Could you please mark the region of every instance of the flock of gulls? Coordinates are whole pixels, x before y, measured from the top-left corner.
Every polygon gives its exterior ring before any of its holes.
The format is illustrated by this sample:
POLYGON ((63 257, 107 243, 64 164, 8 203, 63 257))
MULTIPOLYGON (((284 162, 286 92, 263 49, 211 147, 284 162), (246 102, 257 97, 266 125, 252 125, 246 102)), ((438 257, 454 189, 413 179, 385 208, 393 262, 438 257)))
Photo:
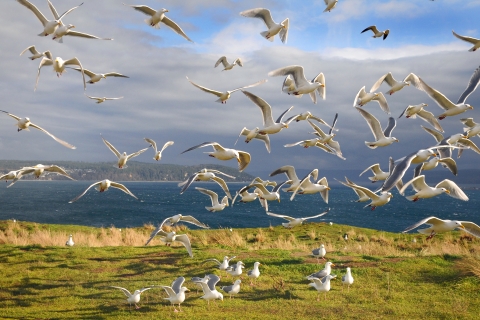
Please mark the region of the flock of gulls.
MULTIPOLYGON (((369 202, 366 207, 377 208, 388 204, 393 196, 390 190, 396 186, 402 196, 412 187, 413 193, 405 197, 412 202, 445 194, 457 200, 467 201, 468 197, 454 181, 446 179, 431 187, 424 172, 441 165, 455 175, 458 171, 456 162, 452 157, 453 150, 458 152, 458 158, 464 152, 480 152, 472 138, 480 135, 480 125, 471 118, 460 118, 458 133, 444 137, 440 121, 448 117, 453 118, 474 108, 466 102, 480 82, 480 68, 477 68, 456 103, 412 73, 398 82, 390 72, 378 79, 367 93, 363 86, 354 98, 353 107, 359 112, 359 119, 364 119, 374 137, 364 145, 371 149, 387 147, 400 140, 391 135, 396 125, 396 118, 378 119, 363 107, 374 100, 387 115, 392 114, 386 98, 378 89, 384 84, 388 85, 387 97, 392 95, 410 86, 422 91, 444 111, 434 116, 434 110, 428 111, 424 102, 406 107, 399 117, 420 118, 432 127, 421 127, 436 140, 429 146, 424 146, 400 159, 389 159, 388 171, 382 171, 379 163, 373 164, 360 173, 372 172, 373 176, 368 178, 373 182, 382 181, 382 185, 375 191, 358 185, 346 177, 340 183, 354 191, 358 197, 357 202, 369 202), (413 179, 404 182, 404 175, 412 164, 416 165, 413 179)), ((286 228, 294 228, 307 220, 321 217, 329 212, 329 208, 322 213, 304 217, 295 217, 269 212, 268 201, 280 201, 282 192, 291 193, 290 200, 298 195, 319 194, 327 205, 330 188, 326 177, 319 179, 317 167, 304 177, 298 177, 293 166, 286 165, 272 171, 270 176, 285 175, 285 180, 280 183, 257 178, 237 191, 234 198, 222 177, 235 178, 220 171, 206 168, 194 173, 185 181, 178 184, 182 194, 196 181, 213 181, 219 184, 226 195, 221 199, 217 193, 204 188, 194 187, 201 193, 209 197, 212 204, 204 208, 211 212, 221 211, 237 202, 247 203, 259 200, 267 215, 289 221, 281 224, 286 228)), ((336 125, 339 115, 330 123, 307 111, 284 119, 293 107, 286 110, 275 110, 276 120, 273 116, 272 106, 262 98, 245 90, 265 83, 266 79, 225 92, 213 90, 187 79, 197 89, 216 96, 219 103, 225 104, 234 92, 240 91, 261 110, 263 126, 254 128, 243 128, 239 135, 245 137, 245 143, 259 139, 265 144, 267 151, 271 152, 270 137, 301 121, 307 121, 316 137, 285 145, 285 147, 316 147, 345 161, 339 142, 334 140, 338 132, 336 125)), ((305 77, 304 67, 297 65, 289 65, 269 72, 268 77, 284 77, 280 92, 299 98, 307 94, 315 105, 318 98, 326 99, 326 77, 322 72, 310 80, 305 77)), ((50 0, 46 0, 53 17, 50 21, 38 8, 27 0, 15 0, 32 12, 41 23, 39 37, 49 37, 63 44, 63 37, 76 37, 100 40, 114 40, 72 30, 76 26, 62 22, 73 11, 79 9, 82 5, 74 7, 59 15, 50 0)), ((84 68, 77 56, 65 60, 60 57, 54 59, 50 51, 39 52, 33 44, 19 54, 31 53, 30 60, 41 59, 37 71, 37 76, 34 89, 38 88, 41 68, 51 66, 59 78, 67 67, 79 71, 82 76, 83 88, 109 77, 129 77, 116 72, 97 73, 84 68)), ((185 247, 190 257, 194 257, 188 234, 177 234, 165 227, 184 222, 203 228, 209 227, 193 217, 178 214, 164 220, 152 233, 145 246, 157 237, 167 245, 177 241, 185 247)), ((260 35, 272 43, 277 36, 283 44, 287 42, 290 24, 288 18, 275 22, 270 11, 264 8, 256 8, 240 12, 241 16, 261 19, 266 26, 260 35)), ((459 229, 480 238, 480 227, 473 222, 444 220, 431 216, 405 229, 404 233, 425 224, 431 226, 417 231, 432 237, 438 233, 459 229)), ((217 288, 221 277, 210 273, 202 278, 196 276, 190 280, 203 290, 202 300, 223 300, 222 291, 232 298, 240 292, 242 281, 237 279, 230 285, 217 288)), ((137 305, 143 292, 156 287, 162 287, 168 295, 167 300, 177 309, 186 298, 185 293, 190 290, 184 286, 185 278, 181 276, 174 280, 170 286, 152 286, 136 290, 132 293, 125 288, 113 286, 123 291, 129 304, 137 305)), ((217 142, 203 142, 185 150, 181 154, 210 146, 214 151, 207 152, 208 156, 225 161, 236 159, 240 173, 248 167, 252 156, 247 152, 222 146, 217 142)), ((165 25, 187 40, 193 42, 176 22, 166 16, 167 9, 156 10, 144 5, 125 5, 147 16, 144 22, 157 29, 165 25)), ((166 148, 175 142, 167 141, 159 151, 155 140, 144 138, 148 146, 130 154, 120 152, 102 136, 103 143, 116 156, 118 169, 127 169, 127 161, 153 148, 155 160, 159 161, 166 148)), ((9 188, 25 175, 32 174, 37 178, 46 173, 60 174, 73 180, 65 170, 59 166, 39 164, 31 167, 24 167, 1 176, 0 180, 11 181, 9 188)), ((330 283, 336 276, 331 274, 333 263, 328 261, 323 269, 306 277, 317 291, 327 293, 330 289, 330 283)), ((65 147, 75 149, 72 145, 58 138, 26 117, 21 117, 3 110, 1 111, 15 120, 18 132, 32 128, 39 130, 65 147)), ((245 265, 240 261, 230 265, 234 257, 225 256, 221 262, 215 258, 207 259, 202 263, 212 263, 232 278, 239 278, 245 265)), ((94 186, 101 193, 112 187, 138 199, 127 187, 119 183, 107 179, 93 183, 69 203, 77 201, 94 186)), ((221 56, 213 67, 223 66, 222 71, 232 71, 236 66, 243 67, 244 63, 239 57, 230 63, 226 56, 221 56)), ((260 262, 255 262, 247 274, 253 286, 260 276, 260 262)), ((476 51, 480 46, 480 40, 452 32, 454 36, 473 45, 469 51, 476 51)), ((390 30, 380 31, 374 24, 360 32, 373 31, 373 37, 387 39, 390 30)), ((327 253, 324 244, 312 251, 312 256, 324 260, 327 253)), ((354 282, 351 269, 347 268, 341 282, 349 287, 354 282)), ((325 12, 329 12, 336 7, 338 0, 325 0, 325 12)), ((93 97, 84 94, 98 103, 123 98, 93 97)), ((74 246, 71 234, 65 245, 74 246)))

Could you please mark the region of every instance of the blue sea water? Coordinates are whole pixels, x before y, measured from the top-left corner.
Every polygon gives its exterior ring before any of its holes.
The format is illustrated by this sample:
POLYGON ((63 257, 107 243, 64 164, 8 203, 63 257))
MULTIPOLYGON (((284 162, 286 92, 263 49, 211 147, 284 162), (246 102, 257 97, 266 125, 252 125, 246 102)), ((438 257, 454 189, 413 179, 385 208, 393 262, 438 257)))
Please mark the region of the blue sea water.
MULTIPOLYGON (((213 228, 249 228, 274 226, 286 221, 266 215, 258 200, 250 203, 237 203, 220 212, 210 213, 203 207, 211 205, 209 198, 193 188, 198 186, 213 190, 223 197, 224 193, 216 183, 196 182, 181 196, 177 183, 165 182, 124 182, 128 189, 143 201, 138 201, 117 189, 112 188, 102 194, 92 189, 75 203, 69 204, 68 201, 74 198, 93 182, 84 181, 20 181, 10 188, 0 188, 0 220, 14 219, 41 223, 70 224, 100 227, 114 226, 120 228, 141 226, 147 223, 159 224, 164 218, 175 214, 192 215, 213 228)), ((351 189, 338 186, 330 190, 329 203, 325 204, 319 195, 297 195, 293 201, 289 200, 290 194, 282 192, 280 202, 269 202, 269 212, 297 217, 312 216, 331 208, 329 213, 313 221, 323 221, 393 232, 400 232, 420 219, 433 215, 440 218, 470 221, 480 224, 480 216, 478 211, 480 199, 480 190, 464 190, 471 200, 463 201, 444 195, 429 199, 423 199, 414 203, 407 200, 394 191, 394 196, 388 204, 373 211, 369 208, 363 208, 366 203, 355 203, 356 197, 351 189)), ((228 183, 232 195, 245 184, 241 183, 228 183)))

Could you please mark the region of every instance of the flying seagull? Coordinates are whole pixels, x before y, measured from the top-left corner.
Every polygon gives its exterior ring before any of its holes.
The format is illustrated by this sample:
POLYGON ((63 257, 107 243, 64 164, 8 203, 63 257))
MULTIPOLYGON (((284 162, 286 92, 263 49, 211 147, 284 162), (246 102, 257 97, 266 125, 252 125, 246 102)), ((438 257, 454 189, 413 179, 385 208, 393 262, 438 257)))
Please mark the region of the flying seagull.
POLYGON ((458 228, 480 239, 480 226, 474 223, 469 221, 447 220, 443 220, 433 216, 431 216, 417 222, 414 225, 410 226, 402 232, 405 233, 418 227, 423 224, 427 224, 431 227, 424 229, 416 230, 420 233, 428 235, 427 240, 431 238, 438 233, 446 232, 451 231, 458 228))
POLYGON ((102 137, 102 139, 106 146, 116 155, 118 159, 117 164, 119 169, 127 168, 126 164, 128 160, 139 155, 147 150, 148 150, 148 147, 128 155, 127 154, 126 152, 121 153, 110 143, 102 137))
POLYGON ((109 187, 117 188, 138 200, 138 198, 132 193, 123 185, 122 184, 105 179, 106 180, 99 181, 91 185, 82 193, 75 198, 68 202, 72 203, 78 200, 91 188, 96 186, 96 188, 99 192, 103 192, 107 191, 109 187))
POLYGON ((219 143, 215 142, 205 142, 198 145, 192 147, 182 152, 181 154, 190 151, 200 148, 208 146, 212 146, 214 150, 213 152, 207 152, 211 158, 213 157, 219 160, 229 160, 234 158, 237 159, 238 164, 238 168, 240 172, 244 170, 249 164, 251 160, 250 154, 246 152, 222 147, 219 143))
POLYGON ((269 10, 264 8, 256 8, 240 12, 240 15, 247 17, 258 18, 263 20, 268 30, 260 33, 262 36, 271 42, 274 40, 274 36, 278 34, 282 42, 285 43, 287 42, 289 25, 289 18, 284 19, 281 23, 277 24, 273 19, 269 10))
POLYGON ((389 29, 383 31, 379 31, 375 25, 373 25, 364 29, 361 33, 363 33, 370 30, 371 31, 374 33, 373 38, 378 38, 383 36, 383 40, 385 40, 389 34, 389 29))
POLYGON ((371 149, 374 149, 378 147, 382 147, 390 145, 394 142, 400 142, 397 138, 391 136, 391 134, 396 125, 395 118, 389 116, 389 122, 387 126, 383 132, 381 126, 377 118, 376 118, 371 114, 365 110, 357 107, 356 108, 364 118, 371 130, 375 138, 375 142, 369 142, 365 141, 365 145, 371 149))
POLYGON ((223 64, 224 68, 222 71, 227 71, 232 69, 235 65, 240 65, 238 66, 243 67, 243 64, 240 58, 235 59, 232 63, 229 63, 227 60, 226 56, 221 56, 215 64, 215 68, 221 63, 223 64))
POLYGON ((290 222, 284 223, 281 224, 286 228, 290 228, 289 229, 299 225, 302 225, 304 221, 320 217, 328 213, 330 209, 327 209, 327 210, 317 215, 313 216, 297 218, 295 218, 285 215, 281 215, 270 212, 267 212, 267 215, 285 219, 286 220, 290 222))

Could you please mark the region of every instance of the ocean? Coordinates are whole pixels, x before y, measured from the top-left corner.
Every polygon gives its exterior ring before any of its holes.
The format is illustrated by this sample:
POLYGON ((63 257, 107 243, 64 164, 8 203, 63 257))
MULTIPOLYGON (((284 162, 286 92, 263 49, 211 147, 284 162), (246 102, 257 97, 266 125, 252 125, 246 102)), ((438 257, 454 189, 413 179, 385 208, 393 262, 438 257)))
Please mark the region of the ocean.
MULTIPOLYGON (((203 207, 211 205, 209 197, 195 190, 195 185, 218 192, 220 199, 225 195, 217 183, 195 182, 182 196, 176 182, 124 182, 125 186, 142 201, 139 201, 117 189, 111 188, 105 193, 100 193, 92 188, 80 199, 74 203, 68 203, 92 183, 87 181, 20 181, 10 188, 0 188, 0 197, 1 201, 0 220, 15 219, 21 221, 55 224, 68 224, 101 227, 114 226, 118 228, 137 227, 151 223, 156 225, 167 217, 180 213, 184 215, 192 215, 212 228, 250 228, 276 226, 286 221, 282 219, 268 216, 258 202, 242 203, 237 202, 220 212, 210 213, 203 207)), ((310 221, 322 221, 392 232, 400 232, 420 219, 430 216, 435 216, 439 218, 470 221, 480 224, 480 216, 478 212, 480 197, 480 190, 472 189, 463 190, 471 200, 463 201, 444 195, 429 199, 422 199, 414 203, 407 200, 394 190, 394 196, 388 204, 373 211, 369 208, 363 208, 366 203, 355 203, 356 196, 352 190, 346 187, 334 186, 330 192, 328 204, 324 203, 319 194, 311 195, 297 195, 293 201, 289 200, 290 194, 281 192, 281 202, 269 202, 269 212, 297 217, 313 216, 331 208, 330 212, 324 216, 310 221)), ((246 183, 228 183, 232 196, 246 183)))

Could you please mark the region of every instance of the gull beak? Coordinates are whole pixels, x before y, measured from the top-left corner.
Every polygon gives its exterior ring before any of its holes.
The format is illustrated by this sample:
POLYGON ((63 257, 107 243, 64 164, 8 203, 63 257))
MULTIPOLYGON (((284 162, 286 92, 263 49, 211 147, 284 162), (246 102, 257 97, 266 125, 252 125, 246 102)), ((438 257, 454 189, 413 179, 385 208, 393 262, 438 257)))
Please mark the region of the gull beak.
POLYGON ((71 28, 75 28, 77 27, 73 25, 72 27, 71 25, 71 28))
POLYGON ((325 87, 325 84, 321 84, 321 87, 325 87))
POLYGON ((424 104, 424 106, 428 106, 428 104, 424 104))
POLYGON ((277 199, 280 204, 280 198, 277 199))
POLYGON ((399 142, 399 139, 394 140, 397 142, 399 142))
POLYGON ((376 98, 377 97, 380 95, 377 93, 374 94, 376 98))
POLYGON ((474 107, 473 106, 469 106, 468 109, 472 109, 473 111, 474 107))
POLYGON ((165 10, 165 12, 169 12, 169 10, 165 10))
POLYGON ((331 188, 329 187, 325 188, 328 190, 331 190, 331 188))
POLYGON ((288 124, 286 124, 285 127, 288 128, 288 124))
POLYGON ((450 191, 449 190, 445 190, 446 193, 449 194, 450 194, 450 191))
POLYGON ((335 264, 331 263, 331 266, 335 266, 335 264))
POLYGON ((458 227, 464 229, 466 228, 462 225, 461 225, 458 227))

